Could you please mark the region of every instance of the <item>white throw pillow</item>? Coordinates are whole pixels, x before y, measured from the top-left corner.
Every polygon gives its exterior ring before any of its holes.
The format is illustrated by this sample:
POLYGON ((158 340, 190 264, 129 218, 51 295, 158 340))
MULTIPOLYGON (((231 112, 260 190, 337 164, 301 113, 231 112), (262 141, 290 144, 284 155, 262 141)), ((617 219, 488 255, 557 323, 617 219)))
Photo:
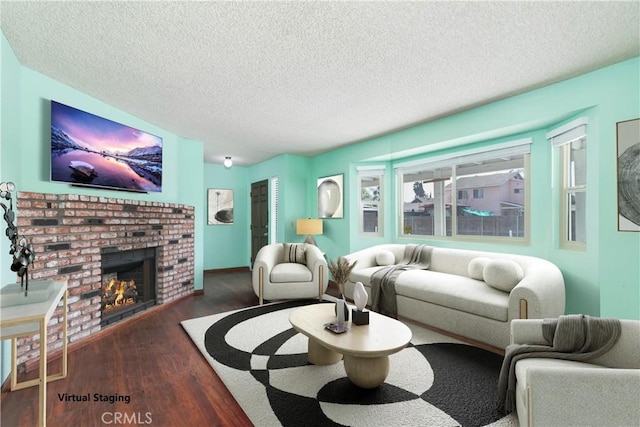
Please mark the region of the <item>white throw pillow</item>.
POLYGON ((467 271, 469 277, 478 280, 484 280, 483 273, 484 269, 486 265, 490 260, 489 258, 485 257, 478 257, 471 260, 468 266, 468 273, 467 271))
POLYGON ((376 264, 379 266, 384 266, 393 265, 396 263, 394 254, 390 251, 386 250, 380 250, 376 255, 376 264))
POLYGON ((483 271, 483 277, 485 282, 489 285, 499 290, 506 292, 510 292, 520 281, 524 276, 523 270, 519 264, 511 260, 503 259, 494 259, 487 262, 487 263, 483 271))

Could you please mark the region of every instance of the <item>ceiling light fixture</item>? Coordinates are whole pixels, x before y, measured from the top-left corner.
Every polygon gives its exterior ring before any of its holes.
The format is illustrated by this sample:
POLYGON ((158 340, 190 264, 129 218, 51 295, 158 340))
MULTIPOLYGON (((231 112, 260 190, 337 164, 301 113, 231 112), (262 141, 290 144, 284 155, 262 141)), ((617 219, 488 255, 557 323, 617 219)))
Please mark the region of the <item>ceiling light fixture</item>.
POLYGON ((224 161, 223 163, 226 169, 227 167, 227 169, 231 168, 233 163, 230 156, 226 156, 224 161))

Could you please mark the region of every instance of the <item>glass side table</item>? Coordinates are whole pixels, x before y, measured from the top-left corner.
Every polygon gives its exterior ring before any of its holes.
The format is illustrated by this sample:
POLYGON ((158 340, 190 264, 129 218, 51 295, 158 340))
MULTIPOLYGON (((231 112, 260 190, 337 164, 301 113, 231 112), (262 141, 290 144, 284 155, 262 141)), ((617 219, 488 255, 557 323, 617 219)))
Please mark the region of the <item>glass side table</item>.
POLYGON ((11 339, 11 391, 19 390, 39 384, 39 426, 46 426, 46 390, 47 382, 67 378, 67 283, 65 279, 60 281, 47 281, 31 282, 29 288, 29 295, 26 302, 22 301, 15 306, 15 296, 3 292, 5 288, 0 289, 0 339, 11 339), (39 378, 17 382, 17 337, 40 335, 39 358, 39 378), (63 325, 62 368, 60 373, 47 375, 47 326, 61 299, 63 303, 63 325))

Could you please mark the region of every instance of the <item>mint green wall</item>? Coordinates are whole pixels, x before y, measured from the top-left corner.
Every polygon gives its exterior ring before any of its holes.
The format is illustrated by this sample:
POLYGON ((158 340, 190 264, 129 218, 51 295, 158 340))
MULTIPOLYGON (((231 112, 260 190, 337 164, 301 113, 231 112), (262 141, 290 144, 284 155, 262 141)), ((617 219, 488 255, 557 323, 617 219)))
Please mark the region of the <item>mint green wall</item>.
MULTIPOLYGON (((20 94, 18 82, 20 81, 21 67, 16 57, 10 47, 4 35, 0 32, 0 119, 1 123, 0 130, 0 182, 12 181, 18 166, 13 160, 15 156, 21 157, 21 150, 15 150, 19 146, 20 136, 20 94)), ((0 238, 0 286, 16 281, 15 276, 9 269, 12 259, 9 253, 10 245, 3 232, 0 238)), ((4 381, 8 376, 11 368, 10 357, 10 340, 3 340, 0 355, 0 380, 4 381)), ((3 220, 1 229, 6 228, 3 220)))
POLYGON ((195 223, 195 289, 201 289, 203 284, 203 224, 202 219, 206 211, 200 183, 194 187, 193 182, 202 183, 204 179, 203 148, 202 142, 179 137, 97 100, 45 76, 26 68, 22 68, 20 81, 21 111, 19 146, 21 155, 14 161, 17 167, 12 177, 19 191, 28 191, 63 194, 69 193, 182 204, 194 206, 196 214, 195 223), (112 120, 121 123, 150 132, 163 138, 163 188, 161 193, 139 193, 77 187, 64 184, 50 182, 49 177, 50 100, 55 100, 112 120))
POLYGON ((204 177, 203 198, 207 199, 208 188, 232 189, 234 193, 234 223, 222 225, 207 225, 207 212, 203 215, 204 231, 204 270, 249 266, 250 252, 247 243, 250 238, 249 228, 250 220, 250 213, 248 175, 248 168, 235 166, 227 170, 222 164, 212 164, 206 163, 204 167, 204 177))
MULTIPOLYGON (((381 242, 380 238, 365 238, 357 231, 357 200, 350 197, 358 189, 354 166, 366 160, 402 161, 420 151, 432 151, 427 156, 475 143, 492 143, 526 136, 532 138, 530 178, 531 218, 531 237, 528 245, 488 244, 446 240, 428 240, 433 245, 527 254, 549 259, 560 267, 565 277, 567 293, 567 312, 640 319, 640 233, 617 232, 616 159, 615 131, 616 122, 640 117, 640 58, 635 58, 585 75, 427 123, 320 155, 312 159, 312 178, 345 172, 345 211, 350 213, 349 218, 325 220, 325 234, 319 242, 330 258, 381 242), (558 242, 558 216, 557 189, 552 182, 552 162, 551 149, 545 137, 547 131, 577 116, 588 116, 588 243, 586 253, 560 249, 558 242)), ((397 223, 395 177, 384 181, 392 186, 386 191, 385 224, 391 223, 393 228, 386 227, 384 241, 411 241, 396 237, 397 223)), ((308 191, 315 194, 315 183, 309 183, 308 191)), ((313 202, 308 204, 309 212, 314 212, 313 202)))
POLYGON ((295 223, 296 219, 305 217, 309 182, 308 174, 310 159, 294 155, 284 154, 248 168, 235 166, 227 170, 220 164, 205 164, 205 174, 203 192, 206 199, 207 188, 228 188, 234 190, 234 225, 206 225, 208 218, 204 218, 205 230, 204 235, 205 270, 250 266, 251 248, 250 226, 251 220, 251 203, 250 196, 251 184, 277 177, 279 182, 279 210, 280 214, 277 241, 282 242, 300 241, 305 238, 296 234, 295 223))
POLYGON ((249 171, 249 184, 273 178, 278 177, 279 205, 279 219, 278 242, 294 242, 303 241, 305 237, 296 235, 296 220, 300 218, 315 217, 318 213, 312 213, 307 207, 312 178, 309 174, 311 160, 305 157, 285 154, 273 158, 251 167, 249 171))
MULTIPOLYGON (((203 237, 206 206, 202 188, 204 177, 203 142, 182 138, 88 96, 78 91, 20 65, 3 33, 0 38, 2 66, 2 128, 0 144, 0 179, 14 181, 18 191, 31 191, 64 194, 69 193, 182 204, 195 206, 195 272, 194 277, 195 289, 203 289, 203 237), (140 128, 163 138, 163 193, 132 193, 108 190, 73 187, 63 184, 49 182, 50 103, 52 99, 133 127, 140 128)), ((9 273, 8 243, 1 239, 1 251, 0 258, 0 275, 3 285, 16 280, 9 273)), ((2 354, 2 380, 8 376, 10 352, 3 341, 2 354)))

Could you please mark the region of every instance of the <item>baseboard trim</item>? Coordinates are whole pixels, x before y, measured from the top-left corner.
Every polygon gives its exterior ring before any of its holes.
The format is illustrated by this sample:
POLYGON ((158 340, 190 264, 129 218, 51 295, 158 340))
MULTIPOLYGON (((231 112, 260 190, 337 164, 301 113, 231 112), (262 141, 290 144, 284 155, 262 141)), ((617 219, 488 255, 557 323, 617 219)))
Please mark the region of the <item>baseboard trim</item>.
POLYGON ((234 267, 217 269, 212 269, 204 270, 205 275, 206 274, 211 273, 227 273, 244 272, 251 271, 250 267, 248 266, 242 266, 238 267, 234 267))

